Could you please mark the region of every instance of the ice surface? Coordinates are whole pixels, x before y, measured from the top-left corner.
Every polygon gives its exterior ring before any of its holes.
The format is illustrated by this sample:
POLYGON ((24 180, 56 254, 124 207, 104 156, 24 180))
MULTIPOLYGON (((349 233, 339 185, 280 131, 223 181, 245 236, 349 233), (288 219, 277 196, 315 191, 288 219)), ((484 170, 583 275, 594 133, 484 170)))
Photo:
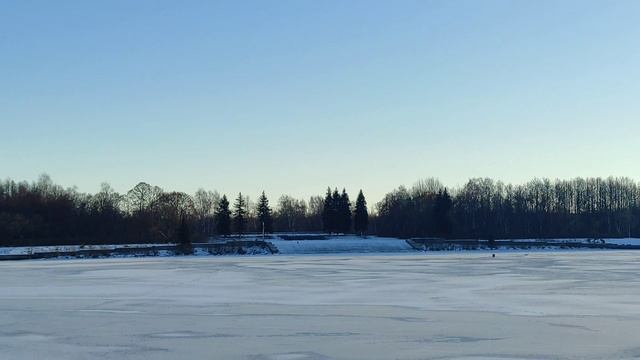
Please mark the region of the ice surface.
POLYGON ((340 359, 630 359, 639 357, 640 298, 640 251, 566 251, 530 253, 498 253, 496 258, 482 252, 375 255, 325 255, 234 257, 181 257, 121 259, 13 261, 0 263, 0 359, 340 359))

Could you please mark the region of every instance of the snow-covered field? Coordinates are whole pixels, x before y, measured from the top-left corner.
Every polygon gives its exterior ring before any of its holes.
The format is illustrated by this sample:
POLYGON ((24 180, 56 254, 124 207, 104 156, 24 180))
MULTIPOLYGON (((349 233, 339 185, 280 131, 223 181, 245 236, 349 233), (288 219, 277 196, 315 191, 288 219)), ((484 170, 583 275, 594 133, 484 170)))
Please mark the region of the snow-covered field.
POLYGON ((375 255, 326 255, 235 257, 186 257, 119 259, 17 261, 0 263, 0 359, 11 359, 359 359, 630 359, 640 357, 640 251, 566 251, 537 253, 498 253, 496 258, 481 252, 375 255))
MULTIPOLYGON (((281 254, 351 254, 374 253, 396 253, 415 252, 404 239, 370 236, 364 238, 352 235, 340 236, 331 236, 324 240, 284 240, 277 235, 267 240, 277 247, 281 254)), ((21 255, 46 252, 71 252, 81 250, 111 250, 119 248, 143 248, 153 246, 164 246, 172 244, 120 244, 118 245, 72 245, 50 246, 20 247, 0 247, 0 256, 7 255, 21 255)), ((640 239, 634 238, 607 239, 601 240, 608 243, 622 245, 640 245, 640 239)), ((560 243, 569 242, 600 242, 600 240, 578 238, 570 239, 545 239, 544 242, 556 242, 560 243)), ((243 240, 262 240, 261 236, 251 235, 244 235, 243 240)), ((520 242, 529 242, 536 241, 536 239, 519 239, 511 241, 520 242)), ((212 240, 212 242, 223 242, 237 238, 221 239, 212 240)), ((196 255, 210 255, 204 251, 196 251, 196 255)), ((127 256, 120 253, 120 257, 127 256)), ((310 234, 314 237, 319 234, 310 234)), ((167 255, 171 253, 163 252, 167 255)))
POLYGON ((166 246, 172 244, 162 243, 163 244, 115 244, 93 245, 76 245, 40 246, 18 247, 0 247, 0 255, 21 255, 46 252, 71 252, 81 250, 111 250, 121 248, 136 248, 156 246, 166 246))
POLYGON ((345 253, 384 253, 411 252, 415 251, 405 240, 394 238, 377 237, 373 236, 365 238, 354 236, 337 236, 324 240, 283 240, 277 237, 269 240, 268 241, 275 245, 281 254, 312 254, 345 253))
POLYGON ((618 239, 605 239, 605 242, 608 243, 622 245, 640 245, 640 239, 636 238, 622 238, 618 239))

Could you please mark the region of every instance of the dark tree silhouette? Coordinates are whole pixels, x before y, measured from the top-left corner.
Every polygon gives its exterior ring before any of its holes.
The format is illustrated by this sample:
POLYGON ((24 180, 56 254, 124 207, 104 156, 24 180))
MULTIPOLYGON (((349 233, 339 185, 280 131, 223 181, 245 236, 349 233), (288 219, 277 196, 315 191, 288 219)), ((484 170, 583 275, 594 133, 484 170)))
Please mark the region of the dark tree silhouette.
POLYGON ((439 190, 436 196, 433 211, 433 215, 435 226, 435 231, 436 235, 443 237, 449 237, 452 229, 451 218, 452 200, 446 188, 443 190, 439 190))
POLYGON ((216 228, 218 235, 227 236, 231 234, 231 215, 229 207, 229 202, 227 199, 226 195, 223 195, 219 202, 218 202, 215 216, 216 220, 216 228))
POLYGON ((362 190, 360 190, 357 197, 356 202, 354 213, 354 229, 356 233, 362 236, 366 233, 368 226, 369 218, 366 201, 364 196, 362 190))
POLYGON ((233 220, 235 231, 238 235, 242 235, 246 232, 247 218, 247 214, 246 203, 241 193, 240 192, 234 204, 233 220))
POLYGON ((348 233, 351 229, 351 206, 348 195, 344 189, 340 195, 336 187, 333 192, 328 187, 322 210, 323 230, 328 233, 348 233))
MULTIPOLYGON (((469 180, 463 187, 452 192, 450 213, 451 225, 450 237, 462 238, 504 239, 511 238, 595 238, 632 236, 640 231, 640 190, 637 184, 628 178, 610 178, 605 179, 597 178, 563 180, 535 179, 523 185, 512 185, 486 178, 469 180)), ((424 236, 446 236, 447 226, 439 227, 438 219, 445 220, 442 202, 435 210, 439 191, 445 192, 443 187, 420 188, 416 186, 410 190, 401 187, 386 195, 377 205, 376 232, 382 235, 407 237, 424 236), (423 212, 434 208, 433 212, 424 217, 423 212)), ((440 226, 447 223, 440 220, 440 226)), ((450 207, 445 203, 444 209, 450 207)))
POLYGON ((338 200, 337 217, 337 232, 345 234, 351 232, 351 225, 352 221, 351 216, 351 203, 348 194, 344 188, 338 200))
POLYGON ((139 182, 135 187, 128 191, 127 196, 127 202, 129 206, 129 210, 134 213, 142 213, 149 209, 152 204, 157 198, 158 192, 154 190, 152 186, 144 182, 139 182))
POLYGON ((273 233, 273 225, 272 210, 269 206, 269 202, 266 196, 264 191, 263 191, 258 201, 257 209, 258 225, 260 227, 259 231, 264 231, 264 233, 273 233))
POLYGON ((186 216, 181 216, 180 225, 178 231, 178 236, 180 252, 183 254, 189 254, 193 253, 192 245, 191 240, 191 236, 186 216))
POLYGON ((340 219, 340 195, 336 187, 332 194, 332 199, 330 208, 331 222, 331 233, 339 233, 341 228, 340 219))
MULTIPOLYGON (((410 188, 400 187, 387 194, 376 206, 376 211, 369 216, 369 232, 378 235, 404 237, 432 237, 500 239, 513 238, 595 238, 640 236, 640 186, 630 178, 604 178, 579 178, 567 180, 534 179, 524 184, 512 185, 486 178, 471 179, 459 188, 447 189, 435 179, 422 180, 410 188)), ((208 238, 215 226, 219 235, 226 236, 231 233, 231 215, 227 198, 219 199, 218 193, 200 190, 193 197, 185 193, 169 191, 141 182, 123 196, 104 183, 96 194, 86 194, 54 184, 48 176, 43 175, 35 182, 0 180, 0 246, 16 246, 161 242, 180 243, 183 217, 192 240, 208 238)), ((273 212, 274 231, 325 231, 329 233, 349 232, 350 218, 353 214, 356 232, 361 232, 358 200, 354 214, 349 211, 348 197, 328 188, 326 198, 312 197, 307 206, 304 201, 283 194, 273 212)), ((259 217, 248 212, 249 204, 243 199, 244 216, 248 221, 242 231, 262 231, 259 217)))
POLYGON ((276 213, 276 217, 278 226, 281 231, 289 232, 304 229, 304 226, 307 214, 307 208, 304 200, 299 200, 287 195, 282 195, 278 201, 278 209, 276 213))
POLYGON ((328 233, 332 233, 335 228, 335 223, 334 219, 335 207, 333 198, 332 193, 330 188, 327 188, 327 192, 324 201, 322 214, 323 230, 328 233))
POLYGON ((214 222, 215 224, 214 217, 215 207, 219 199, 219 195, 217 192, 207 191, 201 188, 196 191, 193 198, 196 224, 195 229, 200 232, 201 236, 207 238, 213 234, 214 222))

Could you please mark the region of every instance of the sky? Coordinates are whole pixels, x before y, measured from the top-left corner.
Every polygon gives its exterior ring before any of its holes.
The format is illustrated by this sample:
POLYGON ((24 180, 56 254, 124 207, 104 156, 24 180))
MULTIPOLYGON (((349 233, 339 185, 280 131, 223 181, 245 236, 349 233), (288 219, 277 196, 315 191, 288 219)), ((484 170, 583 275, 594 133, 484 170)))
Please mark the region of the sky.
POLYGON ((443 1, 302 1, 54 1, 0 0, 0 179, 35 180, 41 172, 49 174, 56 183, 95 193, 103 182, 124 193, 141 180, 167 189, 192 193, 200 187, 229 194, 245 193, 255 198, 263 190, 273 198, 285 194, 303 198, 324 193, 327 186, 347 189, 354 196, 361 188, 371 204, 399 185, 410 185, 421 178, 436 177, 449 186, 461 186, 471 177, 487 177, 520 184, 535 177, 626 176, 640 180, 640 1, 449 0, 443 1))

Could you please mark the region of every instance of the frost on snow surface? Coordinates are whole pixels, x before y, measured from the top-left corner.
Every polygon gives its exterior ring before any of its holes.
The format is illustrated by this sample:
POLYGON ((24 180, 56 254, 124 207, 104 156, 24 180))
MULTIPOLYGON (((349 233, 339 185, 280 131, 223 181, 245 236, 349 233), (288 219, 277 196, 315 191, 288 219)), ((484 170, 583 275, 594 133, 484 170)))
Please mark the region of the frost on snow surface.
POLYGON ((527 359, 630 359, 640 357, 637 334, 640 327, 640 251, 564 251, 560 252, 503 252, 492 258, 489 252, 462 252, 386 254, 352 256, 348 254, 238 257, 193 256, 79 260, 9 261, 0 263, 0 359, 33 359, 159 359, 527 359))

